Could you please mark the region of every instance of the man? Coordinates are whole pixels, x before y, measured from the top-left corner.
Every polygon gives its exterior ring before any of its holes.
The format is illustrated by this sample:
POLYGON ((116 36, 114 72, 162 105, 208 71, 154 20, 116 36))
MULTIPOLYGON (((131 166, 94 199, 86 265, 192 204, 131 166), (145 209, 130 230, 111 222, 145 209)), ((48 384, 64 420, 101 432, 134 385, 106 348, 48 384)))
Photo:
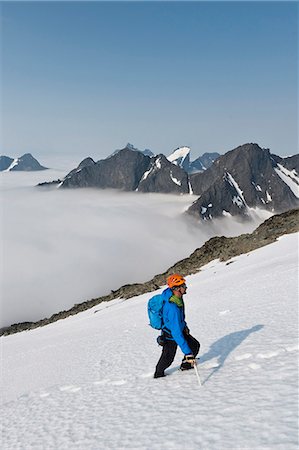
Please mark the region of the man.
POLYGON ((200 344, 195 338, 190 335, 185 319, 184 305, 183 296, 186 292, 187 288, 185 280, 180 274, 175 274, 167 277, 167 283, 169 288, 164 291, 162 295, 164 296, 163 317, 162 334, 160 339, 163 343, 162 353, 155 370, 154 378, 158 378, 166 376, 164 372, 172 363, 176 354, 177 346, 180 347, 184 355, 180 368, 182 370, 188 370, 193 368, 195 362, 195 358, 199 351, 200 344))

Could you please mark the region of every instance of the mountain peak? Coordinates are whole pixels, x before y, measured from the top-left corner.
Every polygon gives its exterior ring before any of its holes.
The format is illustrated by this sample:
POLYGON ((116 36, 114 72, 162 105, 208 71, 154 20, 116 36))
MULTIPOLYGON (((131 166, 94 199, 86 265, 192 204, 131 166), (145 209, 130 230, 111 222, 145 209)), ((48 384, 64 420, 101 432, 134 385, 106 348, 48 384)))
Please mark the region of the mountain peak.
POLYGON ((47 168, 42 166, 32 155, 31 153, 27 153, 17 158, 12 158, 5 156, 0 156, 0 171, 4 171, 8 172, 13 171, 33 171, 46 170, 47 168))
POLYGON ((184 146, 183 146, 174 150, 167 158, 170 162, 182 168, 187 172, 188 172, 190 163, 190 151, 191 151, 190 147, 184 146))
POLYGON ((135 152, 139 152, 146 156, 152 157, 155 156, 153 152, 149 149, 139 150, 141 149, 136 148, 133 144, 129 143, 127 143, 125 147, 121 149, 116 150, 108 157, 111 157, 124 150, 127 150, 135 152))
POLYGON ((138 148, 134 147, 134 145, 130 143, 127 143, 125 147, 126 148, 133 151, 140 151, 138 148))
POLYGON ((189 155, 191 150, 190 147, 184 146, 180 147, 179 147, 172 152, 167 158, 170 162, 176 163, 176 161, 180 158, 184 159, 189 155))
POLYGON ((190 213, 198 216, 202 219, 208 219, 222 216, 228 214, 233 215, 241 215, 250 217, 250 213, 255 207, 271 212, 282 212, 299 206, 298 193, 299 178, 295 169, 296 159, 289 161, 289 168, 285 168, 283 158, 278 165, 268 149, 263 149, 256 143, 247 143, 236 148, 219 157, 209 169, 202 173, 198 173, 190 176, 193 192, 201 197, 188 209, 190 213))

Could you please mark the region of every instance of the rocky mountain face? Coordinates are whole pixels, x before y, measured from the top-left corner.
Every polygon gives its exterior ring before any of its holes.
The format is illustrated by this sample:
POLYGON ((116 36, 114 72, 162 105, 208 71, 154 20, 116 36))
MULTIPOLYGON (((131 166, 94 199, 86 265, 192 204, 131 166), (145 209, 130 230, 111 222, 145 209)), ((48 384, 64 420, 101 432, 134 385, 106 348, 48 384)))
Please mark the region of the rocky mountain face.
POLYGON ((280 164, 290 171, 295 171, 298 175, 299 173, 299 154, 297 154, 295 155, 283 158, 280 157, 276 155, 271 155, 277 165, 280 164))
POLYGON ((283 158, 271 154, 269 150, 260 148, 257 144, 250 143, 238 147, 221 156, 217 154, 205 154, 197 162, 197 170, 200 166, 206 170, 188 173, 193 163, 190 163, 190 148, 186 147, 177 148, 167 159, 164 155, 150 156, 134 148, 129 144, 123 149, 119 150, 106 159, 96 162, 91 158, 87 158, 80 163, 78 167, 70 172, 62 182, 57 182, 58 188, 76 188, 89 187, 105 189, 117 189, 128 191, 183 194, 192 193, 199 196, 187 212, 202 221, 225 216, 240 216, 244 218, 250 218, 254 208, 259 208, 275 213, 286 211, 299 206, 299 155, 283 158), (210 166, 206 168, 203 163, 210 166))
POLYGON ((298 199, 299 178, 296 169, 298 162, 297 157, 286 158, 287 162, 282 158, 271 155, 268 149, 262 149, 256 144, 245 144, 233 150, 218 158, 209 169, 202 173, 190 175, 190 181, 194 194, 199 195, 199 199, 189 208, 188 212, 204 220, 227 215, 250 217, 250 208, 259 208, 268 210, 272 212, 282 212, 299 206, 298 199))
POLYGON ((81 163, 78 168, 70 172, 63 181, 61 188, 95 187, 105 189, 112 188, 127 191, 132 191, 136 190, 143 175, 149 169, 151 158, 142 154, 141 152, 133 151, 128 148, 124 148, 106 159, 95 162, 89 157, 81 163))
POLYGON ((189 192, 188 175, 182 168, 168 161, 168 159, 162 154, 152 158, 151 163, 147 171, 143 175, 139 183, 137 190, 140 192, 156 192, 185 194, 189 192))
POLYGON ((112 188, 127 191, 154 192, 167 193, 189 193, 188 176, 184 170, 168 161, 163 154, 153 157, 148 156, 141 152, 136 151, 126 147, 110 156, 109 158, 95 162, 90 157, 81 162, 79 166, 67 175, 60 187, 65 188, 94 187, 105 189, 112 188))
POLYGON ((35 171, 46 170, 47 168, 42 166, 29 152, 20 157, 15 159, 5 156, 0 156, 0 171, 35 171))
MULTIPOLYGON (((152 152, 152 151, 148 149, 140 150, 133 145, 129 143, 128 142, 125 148, 130 150, 133 151, 141 152, 143 155, 152 157, 156 155, 152 152)), ((110 157, 115 155, 116 154, 121 150, 119 149, 115 151, 114 151, 110 157)))

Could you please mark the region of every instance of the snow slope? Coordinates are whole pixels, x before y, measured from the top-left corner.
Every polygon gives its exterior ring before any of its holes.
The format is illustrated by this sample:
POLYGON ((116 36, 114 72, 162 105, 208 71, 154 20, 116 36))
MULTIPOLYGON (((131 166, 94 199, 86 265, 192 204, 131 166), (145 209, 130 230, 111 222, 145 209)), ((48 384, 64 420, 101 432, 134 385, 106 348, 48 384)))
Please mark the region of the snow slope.
POLYGON ((183 146, 178 148, 171 153, 167 158, 170 162, 182 168, 187 171, 188 171, 189 167, 190 149, 191 151, 190 147, 183 146))
POLYGON ((297 329, 298 309, 297 300, 298 234, 283 236, 278 242, 236 258, 226 263, 214 261, 203 268, 200 273, 187 277, 189 289, 185 298, 187 321, 192 333, 201 343, 199 370, 203 384, 200 388, 193 371, 181 373, 177 370, 182 356, 180 350, 166 378, 153 380, 152 375, 161 351, 155 342, 156 332, 147 325, 146 304, 150 294, 100 305, 79 315, 57 322, 46 327, 1 338, 3 370, 2 449, 180 449, 184 448, 209 450, 230 449, 269 449, 294 450, 298 448, 297 418, 298 406, 298 352, 297 329))
POLYGON ((274 169, 279 176, 289 187, 293 193, 298 199, 299 197, 299 178, 295 170, 295 169, 291 171, 287 169, 283 166, 281 164, 277 164, 277 168, 274 169))
POLYGON ((190 147, 182 146, 184 147, 180 147, 173 151, 167 158, 170 162, 174 162, 175 163, 178 159, 182 160, 182 164, 184 160, 190 153, 190 147))
POLYGON ((14 167, 18 165, 20 160, 18 159, 20 158, 15 158, 8 168, 4 170, 4 172, 8 172, 12 170, 14 167))

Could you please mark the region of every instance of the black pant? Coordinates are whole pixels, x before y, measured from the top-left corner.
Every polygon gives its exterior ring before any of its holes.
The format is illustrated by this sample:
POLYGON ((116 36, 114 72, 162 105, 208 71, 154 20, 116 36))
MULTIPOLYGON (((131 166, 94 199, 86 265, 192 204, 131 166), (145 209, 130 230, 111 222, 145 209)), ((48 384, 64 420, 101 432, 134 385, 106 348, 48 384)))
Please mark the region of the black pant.
MULTIPOLYGON (((173 340, 166 340, 163 346, 162 353, 156 367, 155 376, 164 376, 164 370, 170 366, 174 360, 177 348, 177 343, 173 340)), ((200 348, 200 344, 194 337, 189 334, 183 334, 194 356, 198 354, 200 348)))

